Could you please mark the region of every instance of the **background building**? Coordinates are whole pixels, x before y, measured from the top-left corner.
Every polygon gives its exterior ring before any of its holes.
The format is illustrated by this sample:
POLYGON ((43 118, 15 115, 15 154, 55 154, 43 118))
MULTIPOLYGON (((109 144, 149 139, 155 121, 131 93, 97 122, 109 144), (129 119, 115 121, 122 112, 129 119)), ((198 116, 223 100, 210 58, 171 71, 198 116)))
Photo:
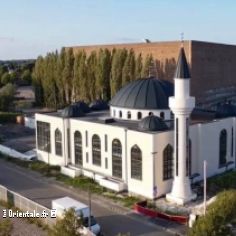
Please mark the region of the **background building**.
MULTIPOLYGON (((225 102, 226 99, 236 102, 236 80, 234 76, 236 73, 236 46, 234 45, 221 44, 217 43, 203 42, 191 40, 192 41, 184 41, 184 46, 188 63, 191 71, 192 82, 191 83, 191 95, 196 97, 197 106, 198 105, 204 104, 204 107, 213 108, 220 102, 225 102)), ((152 42, 142 43, 124 44, 102 45, 81 46, 73 47, 74 52, 78 52, 80 50, 84 50, 88 53, 101 48, 107 48, 111 50, 114 48, 120 48, 133 49, 136 54, 142 53, 143 58, 148 54, 152 54, 156 61, 158 74, 158 77, 173 82, 173 78, 179 51, 179 41, 175 41, 171 42, 152 42)))

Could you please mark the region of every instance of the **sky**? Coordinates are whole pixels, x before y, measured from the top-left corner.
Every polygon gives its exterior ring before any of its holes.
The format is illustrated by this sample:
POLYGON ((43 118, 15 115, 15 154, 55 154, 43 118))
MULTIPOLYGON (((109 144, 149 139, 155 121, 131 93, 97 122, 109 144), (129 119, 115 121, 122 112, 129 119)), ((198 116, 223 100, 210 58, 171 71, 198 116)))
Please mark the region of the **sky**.
POLYGON ((64 46, 122 43, 142 42, 142 40, 147 38, 153 41, 165 41, 180 40, 181 32, 184 32, 184 39, 208 41, 232 44, 236 44, 236 0, 171 0, 14 0, 4 1, 2 0, 0 10, 0 60, 37 58, 40 55, 44 55, 48 52, 59 50, 64 46))

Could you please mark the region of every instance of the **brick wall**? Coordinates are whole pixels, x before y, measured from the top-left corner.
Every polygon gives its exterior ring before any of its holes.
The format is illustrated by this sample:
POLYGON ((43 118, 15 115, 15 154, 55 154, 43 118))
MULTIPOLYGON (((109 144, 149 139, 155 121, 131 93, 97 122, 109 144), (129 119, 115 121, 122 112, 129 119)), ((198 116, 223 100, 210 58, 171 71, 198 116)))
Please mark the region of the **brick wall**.
MULTIPOLYGON (((231 45, 194 41, 184 41, 184 48, 190 68, 192 77, 191 84, 191 94, 196 96, 197 100, 204 96, 205 92, 211 89, 221 88, 233 86, 236 86, 236 79, 234 75, 236 75, 236 46, 231 45)), ((143 57, 151 53, 157 61, 158 69, 158 77, 166 80, 173 81, 173 77, 179 52, 180 44, 179 40, 172 42, 163 42, 147 43, 125 44, 103 45, 73 47, 75 53, 80 50, 85 50, 88 54, 94 50, 98 50, 101 48, 108 48, 110 51, 114 48, 124 48, 129 49, 133 48, 136 54, 142 53, 143 57)))

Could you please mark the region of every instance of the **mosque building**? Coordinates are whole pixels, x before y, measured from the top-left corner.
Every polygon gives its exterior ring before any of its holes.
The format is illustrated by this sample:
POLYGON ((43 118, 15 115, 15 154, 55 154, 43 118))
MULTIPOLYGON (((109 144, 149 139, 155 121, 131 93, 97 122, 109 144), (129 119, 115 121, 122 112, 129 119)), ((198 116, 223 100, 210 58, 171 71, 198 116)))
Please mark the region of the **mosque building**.
POLYGON ((38 159, 53 165, 60 165, 63 174, 73 177, 80 175, 91 177, 101 185, 118 192, 127 191, 131 194, 142 196, 149 199, 154 199, 166 195, 167 200, 182 204, 197 197, 191 190, 191 181, 197 181, 203 179, 203 161, 207 160, 207 177, 212 176, 236 167, 235 143, 236 125, 236 107, 229 102, 219 105, 216 111, 209 111, 201 109, 195 107, 195 98, 190 96, 190 89, 191 77, 185 54, 184 48, 181 46, 174 81, 174 85, 170 82, 153 77, 136 80, 123 87, 111 100, 109 106, 104 102, 99 100, 88 106, 83 102, 72 104, 61 111, 45 114, 36 113, 36 142, 38 159))

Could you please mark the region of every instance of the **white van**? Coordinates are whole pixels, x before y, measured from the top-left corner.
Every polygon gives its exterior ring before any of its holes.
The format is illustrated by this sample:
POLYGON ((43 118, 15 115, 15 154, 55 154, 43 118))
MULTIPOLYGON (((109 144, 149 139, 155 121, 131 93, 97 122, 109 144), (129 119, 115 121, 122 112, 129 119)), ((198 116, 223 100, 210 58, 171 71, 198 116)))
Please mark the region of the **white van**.
POLYGON ((99 235, 101 231, 100 225, 96 222, 96 220, 92 214, 90 214, 89 207, 83 203, 80 202, 69 197, 64 197, 58 199, 52 200, 52 209, 55 209, 56 211, 57 217, 63 217, 65 211, 71 209, 69 208, 74 208, 76 213, 77 217, 83 216, 83 223, 84 227, 89 228, 89 214, 91 215, 90 218, 91 231, 96 235, 99 235))

